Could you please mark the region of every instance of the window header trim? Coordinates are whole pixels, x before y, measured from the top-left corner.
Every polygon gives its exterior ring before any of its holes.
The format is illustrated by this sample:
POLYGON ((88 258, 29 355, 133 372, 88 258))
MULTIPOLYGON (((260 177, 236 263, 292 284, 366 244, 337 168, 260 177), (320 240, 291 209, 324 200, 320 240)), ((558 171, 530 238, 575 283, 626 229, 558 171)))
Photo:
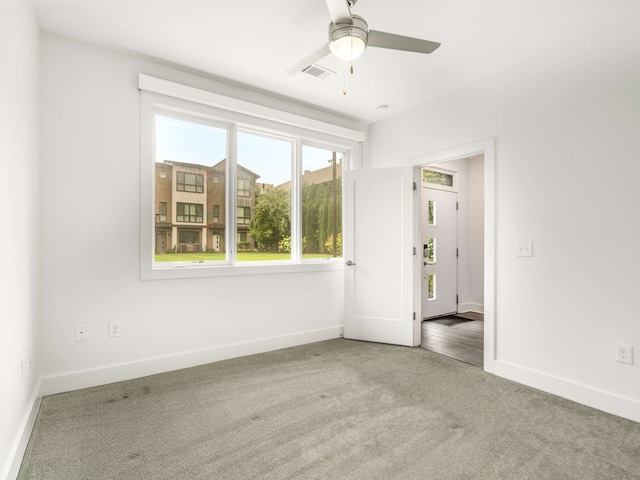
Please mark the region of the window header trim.
POLYGON ((138 88, 141 90, 160 94, 189 101, 203 104, 284 124, 308 129, 363 143, 365 139, 365 133, 361 131, 327 123, 322 121, 287 112, 222 95, 143 74, 139 74, 138 88))

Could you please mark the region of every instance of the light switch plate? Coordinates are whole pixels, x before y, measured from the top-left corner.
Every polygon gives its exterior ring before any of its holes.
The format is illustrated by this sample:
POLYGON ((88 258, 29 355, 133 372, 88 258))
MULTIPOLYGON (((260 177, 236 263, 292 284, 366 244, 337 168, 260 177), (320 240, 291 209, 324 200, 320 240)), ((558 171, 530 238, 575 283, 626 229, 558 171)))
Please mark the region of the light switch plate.
POLYGON ((518 241, 516 244, 516 256, 525 257, 533 257, 533 245, 532 241, 518 241))

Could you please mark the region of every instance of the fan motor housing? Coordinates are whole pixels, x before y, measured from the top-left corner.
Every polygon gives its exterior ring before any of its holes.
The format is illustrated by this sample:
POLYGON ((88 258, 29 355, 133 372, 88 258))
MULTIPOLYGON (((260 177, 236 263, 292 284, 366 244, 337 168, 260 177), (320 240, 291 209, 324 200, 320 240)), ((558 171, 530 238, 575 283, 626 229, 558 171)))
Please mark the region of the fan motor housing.
POLYGON ((356 15, 352 15, 353 23, 330 23, 329 28, 329 38, 331 42, 345 36, 355 36, 361 38, 366 46, 368 42, 368 25, 364 18, 356 15))

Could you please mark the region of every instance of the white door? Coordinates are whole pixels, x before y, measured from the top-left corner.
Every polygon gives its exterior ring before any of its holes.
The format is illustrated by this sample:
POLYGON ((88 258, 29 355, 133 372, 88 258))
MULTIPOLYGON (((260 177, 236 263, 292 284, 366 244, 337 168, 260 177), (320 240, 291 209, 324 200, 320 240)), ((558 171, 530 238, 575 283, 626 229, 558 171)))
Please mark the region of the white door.
POLYGON ((346 171, 345 178, 345 281, 345 338, 410 346, 420 345, 420 298, 414 291, 414 286, 420 284, 420 256, 414 253, 417 242, 416 194, 413 183, 419 178, 420 170, 412 167, 346 171))
POLYGON ((423 187, 422 192, 422 240, 421 245, 422 255, 422 312, 423 318, 431 318, 457 312, 457 193, 453 192, 423 187))

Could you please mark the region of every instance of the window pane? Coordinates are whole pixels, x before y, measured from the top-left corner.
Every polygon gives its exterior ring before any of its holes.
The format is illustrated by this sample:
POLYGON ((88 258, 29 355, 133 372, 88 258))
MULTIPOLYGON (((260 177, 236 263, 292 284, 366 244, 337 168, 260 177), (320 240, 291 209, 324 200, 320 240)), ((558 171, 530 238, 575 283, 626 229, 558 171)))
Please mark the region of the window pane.
POLYGON ((159 223, 166 223, 167 221, 167 203, 165 202, 159 202, 159 205, 158 212, 156 215, 156 222, 159 223))
POLYGON ((423 183, 439 184, 437 185, 452 186, 453 184, 453 175, 434 171, 433 170, 423 169, 423 183))
POLYGON ((155 114, 155 180, 156 230, 155 262, 225 260, 225 222, 219 220, 224 218, 225 202, 227 129, 163 115, 155 114))
POLYGON ((290 246, 291 226, 291 196, 290 192, 293 148, 292 142, 245 132, 239 132, 237 140, 238 159, 237 172, 238 185, 237 200, 237 261, 279 261, 291 259, 290 246))
POLYGON ((436 224, 436 205, 435 201, 429 199, 428 204, 428 213, 427 224, 430 226, 435 226, 436 224))
POLYGON ((211 209, 210 208, 211 216, 209 223, 211 224, 216 223, 220 223, 220 206, 218 205, 213 205, 211 209))
POLYGON ((436 239, 433 237, 429 237, 428 240, 428 254, 427 261, 430 263, 435 263, 436 261, 436 239))
POLYGON ((436 298, 436 275, 434 274, 429 274, 428 277, 428 300, 435 300, 436 298))
POLYGON ((344 153, 304 145, 302 151, 302 240, 302 258, 315 258, 342 257, 342 172, 344 153))

